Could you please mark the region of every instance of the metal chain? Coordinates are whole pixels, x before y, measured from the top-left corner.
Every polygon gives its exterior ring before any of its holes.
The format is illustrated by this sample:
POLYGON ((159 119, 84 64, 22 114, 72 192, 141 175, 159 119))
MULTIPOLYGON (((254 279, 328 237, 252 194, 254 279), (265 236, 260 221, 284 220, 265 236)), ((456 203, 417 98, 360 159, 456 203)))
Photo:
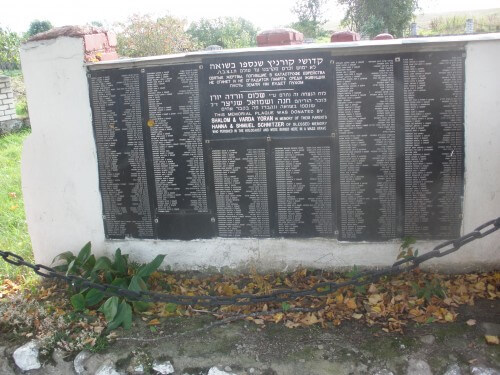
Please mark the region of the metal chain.
POLYGON ((108 284, 99 284, 75 275, 65 275, 50 267, 40 264, 34 264, 27 262, 20 256, 13 253, 0 250, 0 255, 6 262, 18 266, 26 266, 42 277, 62 280, 72 285, 97 289, 108 295, 123 297, 131 301, 158 302, 172 303, 183 305, 219 306, 224 305, 246 305, 260 303, 289 301, 300 297, 325 295, 347 286, 359 286, 374 282, 384 276, 399 274, 414 269, 427 260, 434 258, 442 257, 457 251, 464 245, 477 239, 482 238, 500 229, 500 217, 483 224, 471 232, 457 239, 446 241, 438 245, 432 250, 419 256, 412 256, 406 257, 396 262, 392 266, 376 270, 370 270, 359 273, 347 281, 339 282, 330 281, 318 283, 312 288, 303 290, 281 289, 268 294, 240 294, 229 297, 204 295, 187 296, 153 292, 149 291, 134 291, 108 284))

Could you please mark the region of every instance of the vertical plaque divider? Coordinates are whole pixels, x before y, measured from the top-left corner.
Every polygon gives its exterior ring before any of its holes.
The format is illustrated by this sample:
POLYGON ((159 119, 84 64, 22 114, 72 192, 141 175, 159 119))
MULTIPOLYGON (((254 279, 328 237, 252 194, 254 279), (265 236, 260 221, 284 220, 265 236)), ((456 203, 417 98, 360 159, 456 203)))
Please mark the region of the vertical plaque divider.
POLYGON ((396 143, 396 217, 397 227, 396 229, 397 237, 402 237, 404 234, 404 222, 405 218, 404 211, 405 177, 405 136, 404 113, 404 101, 403 78, 403 73, 402 58, 396 54, 394 64, 395 101, 396 143))
POLYGON ((332 125, 332 148, 333 170, 332 176, 333 181, 332 183, 334 199, 335 232, 338 240, 342 240, 341 232, 340 230, 342 221, 341 214, 340 171, 339 137, 337 96, 338 96, 336 75, 335 68, 335 57, 333 56, 330 64, 331 68, 332 90, 331 117, 332 125))
POLYGON ((200 115, 202 138, 205 172, 205 176, 207 188, 207 201, 209 213, 211 214, 211 221, 212 229, 215 238, 219 236, 217 218, 216 198, 214 184, 214 175, 212 152, 213 149, 208 130, 210 126, 209 121, 206 115, 207 111, 206 108, 209 104, 207 101, 207 88, 204 83, 206 80, 206 70, 201 60, 198 69, 199 94, 200 110, 200 115))
POLYGON ((144 145, 146 171, 148 183, 148 187, 153 224, 154 238, 158 238, 158 210, 156 186, 154 176, 153 155, 152 151, 150 126, 148 126, 149 116, 148 90, 147 88, 146 73, 146 69, 141 69, 139 76, 139 82, 141 102, 142 122, 144 145))
POLYGON ((267 175, 268 199, 269 211, 269 215, 270 231, 271 237, 278 237, 278 217, 277 194, 276 183, 275 162, 273 150, 273 139, 268 136, 266 144, 266 155, 267 161, 266 165, 267 175))

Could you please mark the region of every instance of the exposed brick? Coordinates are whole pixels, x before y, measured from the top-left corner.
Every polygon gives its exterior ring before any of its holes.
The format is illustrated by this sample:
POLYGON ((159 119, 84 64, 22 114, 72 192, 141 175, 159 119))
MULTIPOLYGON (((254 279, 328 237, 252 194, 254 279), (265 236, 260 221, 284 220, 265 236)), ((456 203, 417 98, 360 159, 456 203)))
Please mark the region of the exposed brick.
POLYGON ((7 87, 7 83, 3 82, 0 82, 0 89, 3 88, 7 87))
POLYGON ((0 93, 3 94, 7 94, 7 93, 12 91, 10 87, 7 87, 0 89, 0 93))
POLYGON ((9 109, 5 111, 4 114, 7 115, 12 115, 16 113, 15 109, 9 109))
POLYGON ((115 33, 111 31, 107 31, 106 34, 108 39, 108 43, 110 47, 116 47, 117 45, 117 38, 115 33))
POLYGON ((106 52, 98 54, 98 56, 96 56, 99 61, 106 61, 118 59, 119 57, 117 53, 118 52, 113 51, 111 52, 106 52))
POLYGON ((331 35, 331 42, 347 42, 358 41, 362 38, 360 38, 360 34, 350 31, 341 31, 339 32, 335 32, 335 33, 331 35))
POLYGON ((0 111, 4 111, 5 110, 10 109, 10 106, 8 105, 0 105, 0 111))
POLYGON ((7 98, 13 98, 13 93, 12 92, 8 92, 7 94, 7 98))
POLYGON ((0 94, 0 100, 5 99, 9 98, 8 97, 8 95, 6 94, 0 94))
POLYGON ((394 39, 394 38, 391 34, 385 33, 381 33, 383 34, 379 34, 372 39, 375 40, 385 40, 394 39))
POLYGON ((84 35, 85 52, 89 52, 96 51, 100 50, 109 49, 109 46, 108 39, 105 33, 98 33, 94 34, 84 35))
POLYGON ((12 119, 12 116, 8 115, 3 115, 5 116, 0 116, 0 121, 7 121, 12 119))

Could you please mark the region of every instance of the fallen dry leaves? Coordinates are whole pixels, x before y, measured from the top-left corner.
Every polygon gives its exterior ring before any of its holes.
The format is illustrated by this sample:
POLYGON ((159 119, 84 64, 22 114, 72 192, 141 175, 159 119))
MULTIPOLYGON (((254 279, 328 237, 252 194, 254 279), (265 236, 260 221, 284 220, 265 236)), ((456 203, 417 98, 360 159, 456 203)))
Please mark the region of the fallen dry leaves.
MULTIPOLYGON (((476 298, 497 299, 500 295, 500 272, 448 275, 422 272, 418 269, 410 273, 383 278, 377 282, 361 287, 346 287, 320 297, 303 297, 284 303, 272 303, 243 306, 232 305, 209 309, 199 306, 186 307, 170 303, 152 303, 149 310, 141 313, 144 321, 151 327, 161 325, 163 319, 172 316, 190 316, 209 313, 220 319, 240 314, 249 315, 246 319, 260 326, 270 323, 284 324, 288 328, 316 325, 325 327, 329 325, 338 326, 344 321, 353 320, 363 322, 368 325, 380 325, 385 332, 394 331, 401 332, 410 321, 422 324, 437 322, 441 323, 452 322, 457 319, 457 308, 462 304, 474 305, 476 298)), ((211 295, 232 296, 241 293, 266 294, 284 288, 300 290, 308 289, 321 282, 342 282, 348 280, 347 276, 317 270, 313 271, 302 269, 288 274, 276 273, 272 274, 222 275, 201 276, 193 273, 167 273, 155 272, 150 279, 151 289, 158 292, 181 295, 211 295)), ((18 293, 20 287, 16 282, 6 279, 0 283, 0 299, 9 295, 18 293)), ((54 286, 45 286, 38 289, 36 299, 45 300, 57 292, 54 286)), ((64 307, 56 306, 51 313, 56 317, 64 315, 70 308, 69 304, 64 307)), ((488 343, 494 344, 495 338, 486 338, 488 343)), ((470 320, 465 323, 471 326, 475 324, 475 320, 470 320)), ((37 316, 32 324, 38 329, 37 316)), ((96 311, 91 311, 92 315, 96 315, 96 311)))
MULTIPOLYGON (((369 325, 380 324, 384 331, 401 331, 410 320, 422 324, 434 322, 444 323, 456 321, 457 317, 456 307, 465 304, 474 305, 474 301, 479 298, 495 299, 499 297, 500 272, 494 272, 477 274, 443 275, 416 270, 410 273, 384 278, 363 288, 347 287, 321 297, 302 297, 286 303, 286 308, 281 303, 273 303, 244 306, 226 306, 206 311, 220 318, 233 314, 254 314, 246 319, 260 326, 270 322, 281 323, 290 328, 319 324, 325 327, 329 324, 340 325, 342 321, 355 319, 369 325), (255 315, 259 312, 280 311, 273 314, 255 315), (307 312, 295 312, 298 308, 315 310, 307 312)), ((205 277, 197 277, 190 274, 175 273, 163 274, 158 272, 153 275, 153 289, 161 291, 166 284, 171 294, 190 295, 221 295, 230 297, 240 293, 266 294, 283 288, 308 289, 320 282, 330 281, 339 282, 349 279, 338 274, 302 269, 290 274, 254 274, 240 276, 216 275, 205 277)), ((174 316, 190 316, 199 313, 196 307, 191 309, 171 304, 167 312, 164 304, 155 304, 149 312, 163 317, 174 316)), ((468 325, 474 325, 469 320, 468 325)))

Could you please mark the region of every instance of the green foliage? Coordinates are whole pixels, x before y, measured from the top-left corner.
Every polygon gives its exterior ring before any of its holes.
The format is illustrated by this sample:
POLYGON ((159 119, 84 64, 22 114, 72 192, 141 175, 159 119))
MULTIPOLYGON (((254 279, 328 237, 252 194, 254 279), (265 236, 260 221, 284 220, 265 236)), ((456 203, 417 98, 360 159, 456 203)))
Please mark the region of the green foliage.
MULTIPOLYGON (((119 286, 134 291, 143 291, 148 290, 147 282, 151 274, 156 271, 164 260, 165 255, 159 255, 151 262, 142 266, 135 270, 129 268, 128 255, 122 255, 120 249, 116 250, 113 261, 105 256, 96 259, 91 252, 91 244, 89 241, 76 256, 70 252, 64 252, 54 258, 53 263, 63 263, 53 267, 58 271, 80 276, 98 284, 103 281, 112 285, 119 286)), ((85 311, 86 309, 98 307, 98 311, 103 313, 108 323, 107 331, 123 326, 126 330, 130 328, 132 320, 132 311, 143 311, 149 307, 149 303, 130 301, 121 297, 113 296, 108 298, 102 303, 105 297, 103 292, 94 288, 82 287, 78 283, 69 289, 73 294, 70 299, 73 307, 76 311, 85 311)))
POLYGON ((205 48, 211 45, 218 45, 226 49, 251 47, 256 45, 256 37, 258 30, 251 22, 243 18, 238 18, 224 17, 226 18, 206 19, 202 19, 196 22, 192 22, 187 31, 192 38, 201 48, 205 48))
POLYGON ((281 306, 283 311, 283 312, 287 312, 289 309, 290 311, 291 305, 287 302, 282 302, 281 306))
POLYGON ((424 298, 429 304, 433 296, 440 298, 446 298, 445 292, 439 280, 434 279, 430 282, 425 280, 425 284, 422 286, 416 283, 412 283, 412 287, 414 292, 418 298, 424 298))
MULTIPOLYGON (((33 256, 30 239, 27 230, 23 199, 21 187, 20 164, 22 147, 25 139, 30 133, 27 129, 20 132, 2 136, 0 136, 0 249, 11 251, 21 256, 28 261, 33 261, 33 256)), ((24 267, 17 267, 6 262, 0 261, 0 277, 14 279, 18 276, 23 275, 30 283, 36 279, 36 275, 28 269, 24 267)))
MULTIPOLYGON (((362 282, 366 279, 363 277, 358 277, 360 276, 362 272, 361 271, 357 265, 354 265, 351 270, 347 271, 345 275, 348 279, 354 279, 359 278, 360 283, 361 282, 362 282)), ((354 290, 356 294, 361 294, 361 295, 366 293, 366 286, 364 285, 354 285, 354 290)))
POLYGON ((402 259, 408 259, 412 257, 417 257, 418 255, 418 249, 414 249, 412 245, 416 244, 416 239, 413 237, 406 237, 402 239, 404 240, 400 246, 399 251, 397 258, 397 260, 402 259))
POLYGON ((4 29, 0 27, 0 70, 7 69, 20 69, 20 60, 19 49, 22 39, 17 33, 13 32, 8 29, 4 29))
POLYGON ((296 0, 294 7, 292 8, 292 12, 297 16, 298 20, 289 26, 303 33, 306 38, 320 38, 326 35, 326 31, 321 28, 324 25, 325 21, 323 17, 324 9, 324 5, 326 4, 326 0, 296 0))
MULTIPOLYGON (((440 35, 461 34, 465 33, 466 20, 471 17, 464 16, 439 17, 432 19, 430 23, 430 30, 429 35, 440 35)), ((495 32, 500 32, 500 13, 496 13, 482 17, 473 17, 474 25, 474 33, 495 32)))
POLYGON ((414 14, 418 7, 418 0, 338 0, 339 4, 346 6, 346 13, 342 21, 342 25, 348 27, 352 30, 368 36, 373 37, 380 33, 387 32, 397 37, 403 37, 409 30, 409 26, 414 17, 414 14))
POLYGON ((30 23, 30 25, 28 30, 26 33, 26 38, 29 38, 40 33, 47 31, 53 28, 53 27, 50 21, 46 20, 40 21, 42 20, 35 20, 30 23))
POLYGON ((171 16, 166 16, 154 19, 149 15, 138 15, 137 14, 128 18, 126 22, 117 25, 121 31, 117 33, 118 44, 117 48, 120 55, 131 57, 140 57, 169 54, 190 51, 195 49, 195 45, 191 40, 188 34, 184 31, 185 27, 185 21, 171 16))
POLYGON ((23 118, 29 117, 28 108, 26 97, 21 97, 23 98, 18 98, 18 100, 16 102, 16 108, 15 106, 17 116, 23 118))

